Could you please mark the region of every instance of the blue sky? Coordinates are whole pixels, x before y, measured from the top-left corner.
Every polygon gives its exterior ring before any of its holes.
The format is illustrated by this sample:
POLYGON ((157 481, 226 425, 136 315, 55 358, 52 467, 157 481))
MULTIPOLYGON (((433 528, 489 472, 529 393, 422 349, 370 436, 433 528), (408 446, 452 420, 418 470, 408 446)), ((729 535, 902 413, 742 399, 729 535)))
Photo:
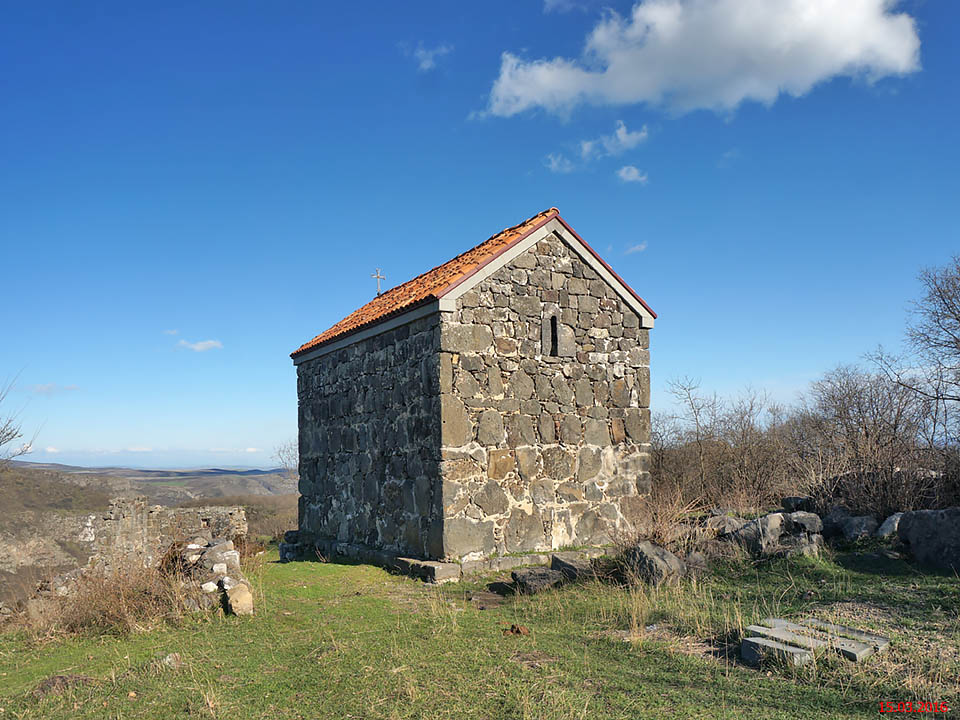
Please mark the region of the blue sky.
POLYGON ((942 1, 656 0, 605 3, 532 0, 496 3, 28 3, 4 7, 0 33, 0 244, 8 309, 0 342, 0 377, 17 380, 7 404, 36 438, 32 460, 95 465, 270 465, 272 450, 296 433, 295 373, 288 353, 372 297, 376 266, 396 285, 551 205, 660 313, 652 341, 655 407, 669 407, 665 383, 688 375, 723 394, 751 386, 788 401, 813 378, 882 344, 898 348, 909 302, 919 295, 916 273, 957 253, 960 142, 956 36, 960 4, 942 1))

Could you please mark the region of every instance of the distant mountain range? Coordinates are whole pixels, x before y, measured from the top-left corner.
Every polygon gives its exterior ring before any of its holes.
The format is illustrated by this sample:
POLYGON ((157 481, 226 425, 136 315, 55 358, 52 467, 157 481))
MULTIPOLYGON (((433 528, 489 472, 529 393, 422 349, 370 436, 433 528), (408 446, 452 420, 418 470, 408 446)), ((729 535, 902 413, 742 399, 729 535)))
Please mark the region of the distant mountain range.
POLYGON ((296 481, 282 468, 263 469, 244 468, 149 469, 121 467, 84 467, 50 463, 13 461, 10 470, 19 474, 38 474, 50 479, 54 475, 58 481, 112 495, 144 495, 156 504, 173 505, 199 498, 212 498, 241 495, 284 495, 297 493, 296 481))

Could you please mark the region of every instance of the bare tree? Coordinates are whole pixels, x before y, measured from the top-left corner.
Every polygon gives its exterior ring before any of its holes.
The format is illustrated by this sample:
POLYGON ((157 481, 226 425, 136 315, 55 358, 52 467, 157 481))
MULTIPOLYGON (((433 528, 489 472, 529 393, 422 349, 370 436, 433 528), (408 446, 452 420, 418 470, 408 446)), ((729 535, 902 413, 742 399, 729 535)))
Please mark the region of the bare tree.
POLYGON ((16 413, 7 414, 9 411, 2 410, 14 385, 14 381, 10 381, 0 387, 0 470, 12 459, 26 454, 30 451, 32 443, 23 443, 19 445, 14 445, 15 441, 23 437, 21 424, 16 413))
POLYGON ((299 454, 298 441, 295 439, 282 444, 275 449, 274 457, 278 462, 289 480, 294 483, 297 483, 299 479, 299 454))

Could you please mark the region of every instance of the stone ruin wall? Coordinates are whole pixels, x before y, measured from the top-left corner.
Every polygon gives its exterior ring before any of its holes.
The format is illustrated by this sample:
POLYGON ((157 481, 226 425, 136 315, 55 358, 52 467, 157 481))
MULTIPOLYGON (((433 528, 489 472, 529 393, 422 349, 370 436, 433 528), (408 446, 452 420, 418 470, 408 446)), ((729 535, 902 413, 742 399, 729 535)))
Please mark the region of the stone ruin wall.
POLYGON ((160 560, 173 543, 199 536, 209 539, 222 538, 233 540, 247 535, 248 529, 244 510, 240 507, 226 507, 214 506, 194 508, 170 508, 149 504, 141 498, 113 500, 108 512, 101 516, 89 515, 79 536, 80 541, 87 539, 92 543, 93 559, 109 563, 118 558, 139 558, 145 566, 152 566, 160 560))
POLYGON ((150 505, 143 498, 115 498, 105 512, 64 515, 58 513, 33 511, 23 514, 23 530, 10 534, 0 534, 0 606, 29 596, 39 580, 55 575, 63 576, 89 565, 110 566, 118 562, 134 561, 148 566, 158 562, 174 542, 198 536, 234 539, 248 534, 245 512, 239 507, 170 508, 150 505))
POLYGON ((440 405, 437 354, 439 347, 439 317, 435 314, 360 341, 298 365, 300 475, 299 542, 313 546, 319 541, 355 544, 417 557, 442 557, 442 512, 438 473, 440 438, 440 405))
POLYGON ((591 268, 557 236, 550 235, 458 299, 456 312, 445 313, 441 329, 440 379, 443 413, 442 483, 443 489, 443 547, 447 558, 466 560, 485 555, 610 543, 611 535, 638 520, 638 498, 649 492, 650 411, 649 330, 642 329, 639 318, 591 268), (556 315, 557 357, 549 356, 550 318, 556 315))

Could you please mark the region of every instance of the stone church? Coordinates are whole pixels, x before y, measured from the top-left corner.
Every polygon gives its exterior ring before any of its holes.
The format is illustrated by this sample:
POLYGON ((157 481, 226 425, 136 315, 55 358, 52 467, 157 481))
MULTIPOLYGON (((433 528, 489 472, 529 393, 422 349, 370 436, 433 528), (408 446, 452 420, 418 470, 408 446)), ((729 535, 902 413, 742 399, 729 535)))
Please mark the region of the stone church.
POLYGON ((300 476, 299 541, 326 547, 339 543, 397 555, 440 560, 469 561, 499 554, 607 544, 615 531, 628 529, 637 515, 639 497, 649 492, 650 403, 649 336, 656 314, 571 227, 554 207, 499 233, 449 261, 382 294, 291 353, 298 375, 300 476))

